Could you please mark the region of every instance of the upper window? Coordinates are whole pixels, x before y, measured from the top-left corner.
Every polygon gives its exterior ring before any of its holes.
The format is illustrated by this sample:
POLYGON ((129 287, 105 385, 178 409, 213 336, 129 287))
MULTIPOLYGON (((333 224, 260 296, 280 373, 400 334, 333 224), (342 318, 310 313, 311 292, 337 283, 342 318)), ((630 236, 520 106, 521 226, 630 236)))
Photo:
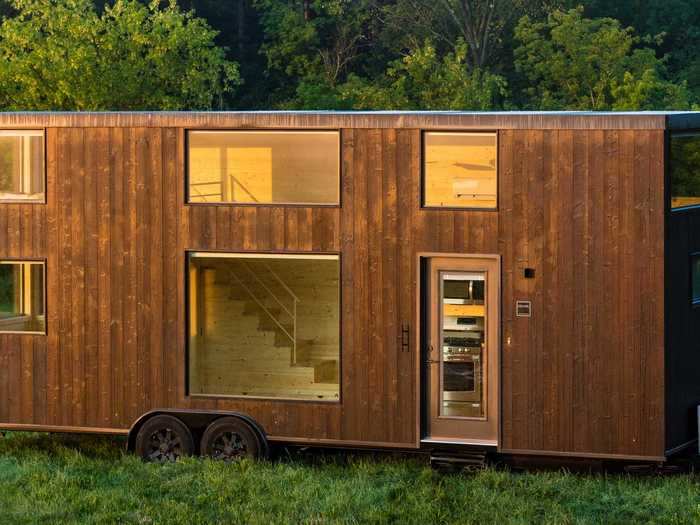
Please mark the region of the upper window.
POLYGON ((691 299, 693 304, 700 304, 700 253, 691 255, 691 286, 692 294, 691 299))
POLYGON ((338 255, 191 252, 189 256, 188 287, 188 365, 189 391, 191 395, 237 396, 334 401, 339 400, 340 346, 340 263, 338 255))
POLYGON ((679 208, 700 205, 700 134, 672 134, 670 141, 671 203, 671 208, 679 208))
POLYGON ((440 207, 493 209, 497 208, 497 133, 438 132, 425 132, 424 136, 423 205, 427 207, 440 207))
POLYGON ((0 201, 43 202, 45 189, 44 162, 44 130, 0 130, 0 201))
POLYGON ((321 205, 338 204, 340 188, 339 165, 339 131, 189 131, 188 136, 188 203, 296 204, 321 205))
POLYGON ((0 332, 16 332, 45 333, 44 272, 44 263, 37 261, 0 261, 0 332))

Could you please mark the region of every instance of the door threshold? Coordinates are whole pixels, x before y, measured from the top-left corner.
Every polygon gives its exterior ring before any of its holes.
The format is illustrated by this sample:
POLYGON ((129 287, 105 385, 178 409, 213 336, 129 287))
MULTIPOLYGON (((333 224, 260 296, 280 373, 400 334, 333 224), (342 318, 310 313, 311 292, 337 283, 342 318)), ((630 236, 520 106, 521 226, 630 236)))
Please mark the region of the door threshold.
POLYGON ((498 443, 494 440, 465 439, 451 438, 425 438, 421 440, 421 444, 451 445, 466 445, 488 447, 497 447, 498 443))

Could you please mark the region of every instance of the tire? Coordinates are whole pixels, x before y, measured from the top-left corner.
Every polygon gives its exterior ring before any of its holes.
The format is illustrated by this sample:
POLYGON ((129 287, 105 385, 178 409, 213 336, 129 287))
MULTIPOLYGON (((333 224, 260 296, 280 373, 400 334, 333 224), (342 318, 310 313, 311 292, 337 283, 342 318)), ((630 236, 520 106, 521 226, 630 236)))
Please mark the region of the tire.
POLYGON ((263 448, 260 438, 253 428, 247 422, 235 417, 223 417, 211 423, 206 429, 202 437, 200 449, 202 454, 212 459, 228 462, 236 461, 246 458, 255 459, 261 456, 263 448))
POLYGON ((136 454, 146 461, 162 463, 173 462, 183 457, 192 455, 194 451, 194 440, 188 427, 178 419, 169 415, 157 415, 147 420, 140 429, 136 437, 135 450, 136 454))

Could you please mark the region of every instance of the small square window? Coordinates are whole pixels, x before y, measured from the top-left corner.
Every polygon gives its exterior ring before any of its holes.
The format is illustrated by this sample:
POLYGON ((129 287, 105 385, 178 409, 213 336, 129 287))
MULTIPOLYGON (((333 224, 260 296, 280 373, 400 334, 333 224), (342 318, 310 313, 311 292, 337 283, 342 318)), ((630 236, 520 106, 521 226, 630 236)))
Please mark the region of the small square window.
POLYGON ((44 130, 0 130, 0 202, 45 202, 45 197, 44 130))
POLYGON ((489 209, 497 209, 497 133, 451 132, 424 132, 423 206, 427 207, 439 207, 489 209))
POLYGON ((696 253, 691 256, 691 290, 692 294, 691 299, 693 304, 700 305, 700 253, 696 253))
POLYGON ((45 333, 45 294, 44 263, 37 261, 6 261, 0 261, 0 333, 45 333))

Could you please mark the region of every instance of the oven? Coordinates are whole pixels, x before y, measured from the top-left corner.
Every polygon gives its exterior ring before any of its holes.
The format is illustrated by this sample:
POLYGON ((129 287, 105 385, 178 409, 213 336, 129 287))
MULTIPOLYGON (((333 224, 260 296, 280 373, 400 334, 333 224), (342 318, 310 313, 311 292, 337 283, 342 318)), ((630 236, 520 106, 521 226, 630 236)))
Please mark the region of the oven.
POLYGON ((472 403, 477 409, 482 401, 482 344, 469 346, 443 346, 443 402, 449 402, 472 403))

